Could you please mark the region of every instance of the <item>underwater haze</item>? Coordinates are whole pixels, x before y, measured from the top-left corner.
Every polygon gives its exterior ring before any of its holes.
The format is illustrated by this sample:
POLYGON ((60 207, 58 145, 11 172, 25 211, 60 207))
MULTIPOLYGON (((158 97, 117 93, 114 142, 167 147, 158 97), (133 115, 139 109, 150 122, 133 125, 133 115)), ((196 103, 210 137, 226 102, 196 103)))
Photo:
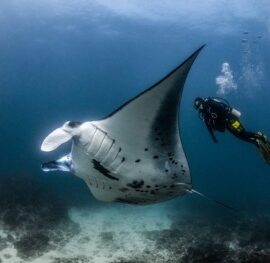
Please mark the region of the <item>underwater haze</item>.
POLYGON ((193 107, 193 100, 197 97, 217 96, 228 100, 231 105, 242 112, 241 119, 248 130, 265 132, 270 138, 270 4, 268 0, 173 1, 105 0, 0 0, 0 7, 0 169, 0 263, 90 263, 233 262, 270 262, 270 169, 255 146, 239 140, 229 133, 217 133, 218 143, 214 143, 193 107), (49 133, 67 121, 88 121, 97 120, 106 116, 128 100, 160 80, 203 44, 207 44, 194 63, 186 81, 181 103, 180 125, 181 139, 189 163, 194 189, 237 210, 232 211, 197 195, 191 194, 158 204, 143 206, 101 202, 95 199, 84 182, 70 173, 57 172, 43 173, 40 167, 43 162, 56 159, 70 151, 70 143, 49 154, 40 151, 40 147, 43 140, 49 133))

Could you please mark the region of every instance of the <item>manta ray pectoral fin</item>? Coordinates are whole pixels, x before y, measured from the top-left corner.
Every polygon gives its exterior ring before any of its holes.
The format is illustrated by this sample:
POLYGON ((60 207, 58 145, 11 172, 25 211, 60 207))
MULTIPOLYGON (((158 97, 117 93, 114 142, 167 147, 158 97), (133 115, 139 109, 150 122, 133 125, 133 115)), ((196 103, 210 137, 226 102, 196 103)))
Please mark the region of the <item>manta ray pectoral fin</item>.
POLYGON ((144 162, 152 162, 154 166, 159 165, 166 159, 175 169, 179 168, 175 165, 178 163, 184 167, 185 174, 183 176, 183 182, 188 183, 191 181, 188 165, 179 134, 180 127, 179 122, 180 104, 185 82, 191 67, 196 58, 204 46, 203 45, 190 56, 182 63, 160 80, 147 89, 143 91, 132 99, 125 103, 105 118, 91 123, 109 133, 111 138, 125 145, 125 151, 132 154, 134 159, 143 159, 144 162), (173 159, 178 161, 175 164, 173 159))
POLYGON ((44 163, 41 165, 41 169, 45 172, 57 171, 61 171, 70 172, 72 169, 72 162, 70 156, 70 154, 67 155, 57 160, 51 161, 44 163))
POLYGON ((64 143, 68 141, 72 138, 73 134, 68 131, 67 131, 62 127, 56 129, 47 136, 44 140, 41 146, 41 150, 47 152, 53 151, 54 150, 64 143))

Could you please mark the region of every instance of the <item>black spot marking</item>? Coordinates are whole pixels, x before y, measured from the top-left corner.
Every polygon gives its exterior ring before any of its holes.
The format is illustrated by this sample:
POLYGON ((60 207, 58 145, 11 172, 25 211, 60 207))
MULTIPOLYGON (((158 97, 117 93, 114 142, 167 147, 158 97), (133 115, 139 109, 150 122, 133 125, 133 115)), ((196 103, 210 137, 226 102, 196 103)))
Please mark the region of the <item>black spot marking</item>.
POLYGON ((135 189, 141 188, 144 184, 144 181, 142 180, 138 182, 138 181, 135 180, 131 183, 130 183, 126 185, 135 189))
POLYGON ((75 121, 69 121, 68 126, 72 128, 73 128, 77 127, 81 125, 81 122, 75 121))
POLYGON ((170 185, 170 188, 174 188, 176 186, 174 185, 170 185))
POLYGON ((137 204, 139 203, 133 200, 131 200, 120 198, 118 198, 114 201, 118 202, 130 204, 137 204))
POLYGON ((120 187, 119 191, 124 192, 130 191, 129 190, 129 189, 125 187, 121 188, 120 187))
POLYGON ((125 160, 125 157, 123 157, 121 161, 122 162, 126 161, 125 160))
POLYGON ((181 168, 183 168, 183 165, 181 163, 181 168))
POLYGON ((118 152, 121 152, 122 150, 122 148, 120 147, 118 152))
POLYGON ((144 151, 148 151, 148 148, 145 148, 144 151))
POLYGON ((147 185, 146 188, 151 188, 151 186, 149 185, 147 185))
POLYGON ((152 157, 155 159, 158 159, 159 157, 160 156, 156 155, 152 157))
POLYGON ((109 186, 109 190, 113 189, 111 188, 113 187, 109 186))
POLYGON ((137 163, 141 161, 142 160, 138 159, 134 161, 137 163))
POLYGON ((156 191, 152 190, 151 189, 150 194, 155 195, 156 193, 156 191))
POLYGON ((165 169, 166 174, 168 171, 168 169, 165 169))
POLYGON ((171 161, 174 159, 171 157, 168 159, 171 161))
POLYGON ((174 179, 178 178, 177 174, 175 173, 174 172, 172 179, 174 179))
POLYGON ((94 165, 94 169, 98 170, 98 171, 106 177, 110 179, 119 181, 119 179, 111 175, 110 176, 110 171, 105 168, 105 167, 100 164, 100 162, 99 162, 94 159, 92 159, 93 165, 94 165))
POLYGON ((173 155, 172 154, 170 151, 168 154, 169 157, 173 155))

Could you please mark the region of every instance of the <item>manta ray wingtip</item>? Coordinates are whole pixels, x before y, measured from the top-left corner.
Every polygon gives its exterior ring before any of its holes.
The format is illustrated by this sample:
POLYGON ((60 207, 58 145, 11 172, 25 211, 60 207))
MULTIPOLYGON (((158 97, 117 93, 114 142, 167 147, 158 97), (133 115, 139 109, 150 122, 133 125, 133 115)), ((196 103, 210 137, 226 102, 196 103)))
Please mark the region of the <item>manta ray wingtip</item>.
POLYGON ((206 43, 202 45, 191 55, 191 57, 195 55, 196 57, 200 52, 207 44, 206 43))
POLYGON ((204 48, 207 44, 208 43, 204 43, 200 48, 200 49, 204 48))

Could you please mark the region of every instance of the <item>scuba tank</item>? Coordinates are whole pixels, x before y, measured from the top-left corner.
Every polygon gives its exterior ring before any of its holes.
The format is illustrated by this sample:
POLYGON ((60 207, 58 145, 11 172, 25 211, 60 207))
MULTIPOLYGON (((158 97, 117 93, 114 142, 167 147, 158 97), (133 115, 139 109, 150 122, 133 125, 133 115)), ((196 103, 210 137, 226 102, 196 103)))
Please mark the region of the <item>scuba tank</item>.
POLYGON ((227 100, 219 97, 213 97, 211 98, 218 102, 220 102, 220 101, 226 104, 228 108, 229 110, 230 108, 230 113, 234 116, 238 118, 242 117, 241 116, 241 112, 235 109, 236 108, 231 108, 230 105, 227 100))
POLYGON ((233 108, 231 110, 231 114, 236 117, 239 118, 241 117, 241 112, 233 108))

